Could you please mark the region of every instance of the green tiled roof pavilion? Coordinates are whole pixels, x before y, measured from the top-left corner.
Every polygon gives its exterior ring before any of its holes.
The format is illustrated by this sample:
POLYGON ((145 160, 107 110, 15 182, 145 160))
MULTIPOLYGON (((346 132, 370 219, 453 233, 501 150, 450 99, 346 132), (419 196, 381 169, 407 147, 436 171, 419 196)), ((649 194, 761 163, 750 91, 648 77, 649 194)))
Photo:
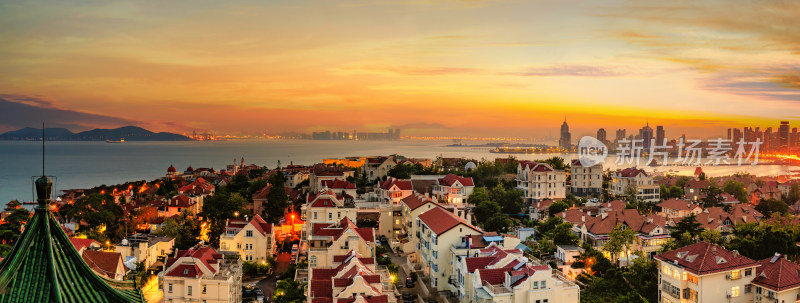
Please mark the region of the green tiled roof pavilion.
POLYGON ((132 282, 115 281, 99 277, 84 261, 74 247, 49 208, 50 198, 53 182, 48 178, 43 176, 35 181, 38 203, 33 216, 12 249, 0 264, 0 302, 145 302, 141 292, 132 282))

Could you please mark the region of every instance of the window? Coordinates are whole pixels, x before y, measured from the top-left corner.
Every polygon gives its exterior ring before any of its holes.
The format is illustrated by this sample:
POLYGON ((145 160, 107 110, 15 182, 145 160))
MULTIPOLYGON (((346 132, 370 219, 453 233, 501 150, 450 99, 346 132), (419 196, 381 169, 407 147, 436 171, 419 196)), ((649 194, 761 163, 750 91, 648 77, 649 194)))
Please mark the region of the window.
POLYGON ((532 288, 534 289, 538 289, 539 287, 538 283, 539 285, 539 282, 537 281, 533 281, 532 288))
POLYGON ((747 278, 747 276, 751 276, 752 274, 752 268, 749 268, 745 270, 744 274, 747 278))
POLYGON ((746 286, 745 284, 744 291, 746 293, 751 293, 752 291, 752 284, 747 284, 746 286))
POLYGON ((741 277, 741 270, 734 270, 732 271, 731 272, 731 279, 733 280, 740 279, 741 277))
POLYGON ((187 295, 191 296, 192 294, 192 286, 187 286, 187 295))
POLYGON ((547 288, 546 284, 546 280, 542 281, 541 282, 541 288, 547 288))
POLYGON ((341 212, 337 212, 337 218, 341 218, 341 212))
POLYGON ((731 297, 738 297, 740 294, 740 288, 739 286, 735 286, 731 288, 731 297))
POLYGON ((681 275, 679 269, 678 271, 677 269, 673 271, 673 278, 680 280, 681 279, 681 275))
POLYGON ((313 217, 315 220, 318 219, 318 215, 317 212, 314 212, 313 215, 313 217))
POLYGON ((756 287, 756 294, 761 294, 762 292, 762 288, 760 287, 756 287))
POLYGON ((694 284, 698 284, 698 278, 695 276, 691 274, 687 274, 687 278, 686 280, 694 284))
POLYGON ((247 230, 249 231, 246 231, 246 237, 253 237, 253 232, 251 230, 247 230))
POLYGON ((671 274, 670 268, 666 265, 664 265, 662 269, 663 274, 667 276, 670 276, 671 274))
POLYGON ((173 285, 174 284, 170 283, 168 285, 168 293, 172 293, 173 291, 173 285))
POLYGON ((203 284, 202 287, 202 294, 206 294, 207 292, 207 285, 203 284))
POLYGON ((311 267, 315 267, 317 262, 317 256, 311 256, 310 259, 310 265, 311 267))

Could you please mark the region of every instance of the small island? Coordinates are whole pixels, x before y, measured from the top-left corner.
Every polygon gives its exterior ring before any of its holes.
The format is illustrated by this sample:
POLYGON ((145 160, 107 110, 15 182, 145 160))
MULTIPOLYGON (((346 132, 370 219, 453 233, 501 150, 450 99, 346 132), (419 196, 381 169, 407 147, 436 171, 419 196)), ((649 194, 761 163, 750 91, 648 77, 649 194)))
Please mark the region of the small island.
MULTIPOLYGON (((96 129, 75 133, 65 128, 46 128, 45 131, 46 140, 51 141, 102 141, 120 143, 127 141, 188 141, 193 139, 183 135, 167 132, 153 132, 140 127, 132 126, 126 126, 113 129, 96 129)), ((42 128, 35 128, 27 127, 21 129, 0 134, 0 140, 11 140, 22 141, 41 140, 42 132, 42 128)))

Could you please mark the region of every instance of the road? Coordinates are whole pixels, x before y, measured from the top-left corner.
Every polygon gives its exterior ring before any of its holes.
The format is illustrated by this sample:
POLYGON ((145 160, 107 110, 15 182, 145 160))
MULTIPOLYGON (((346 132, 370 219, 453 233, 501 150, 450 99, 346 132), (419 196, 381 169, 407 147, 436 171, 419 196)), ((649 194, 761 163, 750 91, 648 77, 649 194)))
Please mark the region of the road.
POLYGON ((288 270, 290 261, 291 255, 287 253, 283 253, 278 255, 276 262, 276 267, 273 275, 261 280, 256 284, 262 291, 265 297, 265 301, 270 300, 271 299, 276 287, 276 276, 288 270))

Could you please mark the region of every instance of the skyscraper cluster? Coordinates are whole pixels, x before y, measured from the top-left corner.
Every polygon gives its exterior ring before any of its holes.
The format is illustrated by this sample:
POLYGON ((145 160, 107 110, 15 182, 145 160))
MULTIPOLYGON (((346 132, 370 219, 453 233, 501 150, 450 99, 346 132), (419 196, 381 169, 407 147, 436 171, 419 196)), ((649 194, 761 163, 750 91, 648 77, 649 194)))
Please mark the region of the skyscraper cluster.
POLYGON ((743 129, 731 128, 727 129, 727 138, 735 142, 739 142, 742 138, 746 142, 755 142, 757 139, 763 142, 761 149, 764 150, 777 151, 800 147, 800 135, 797 131, 797 128, 791 128, 788 121, 782 121, 775 132, 771 126, 763 130, 759 127, 744 127, 743 129))

